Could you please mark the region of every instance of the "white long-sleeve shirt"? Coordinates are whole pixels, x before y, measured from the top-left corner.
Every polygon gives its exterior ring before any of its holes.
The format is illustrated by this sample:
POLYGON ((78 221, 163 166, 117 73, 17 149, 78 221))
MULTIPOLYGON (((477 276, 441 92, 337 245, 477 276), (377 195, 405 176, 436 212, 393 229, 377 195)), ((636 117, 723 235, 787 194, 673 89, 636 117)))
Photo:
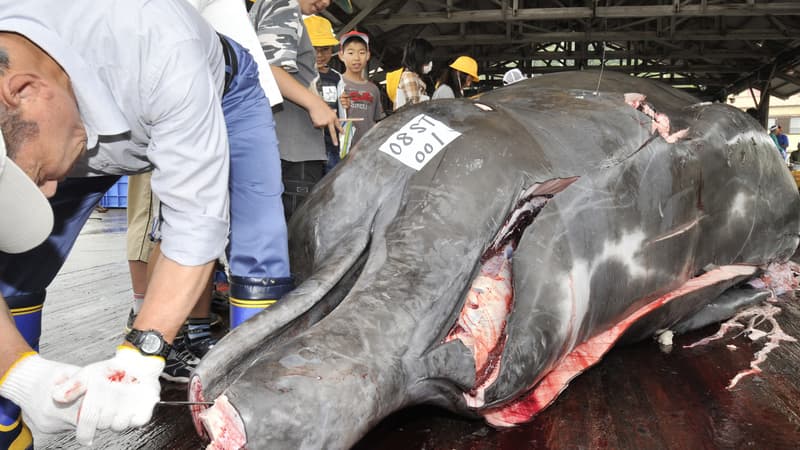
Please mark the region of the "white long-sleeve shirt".
POLYGON ((228 183, 229 165, 227 133, 220 100, 224 82, 224 61, 219 39, 213 28, 184 0, 38 0, 32 1, 0 0, 0 30, 17 32, 35 43, 57 61, 69 76, 87 133, 89 150, 72 174, 81 176, 137 173, 153 169, 152 188, 162 202, 162 252, 172 260, 187 266, 201 265, 218 257, 224 250, 228 228, 228 183))
POLYGON ((259 75, 259 81, 269 100, 271 106, 275 106, 282 102, 283 98, 262 49, 254 28, 250 21, 246 7, 243 1, 239 0, 186 0, 195 7, 208 22, 219 32, 233 39, 248 50, 258 65, 259 75))

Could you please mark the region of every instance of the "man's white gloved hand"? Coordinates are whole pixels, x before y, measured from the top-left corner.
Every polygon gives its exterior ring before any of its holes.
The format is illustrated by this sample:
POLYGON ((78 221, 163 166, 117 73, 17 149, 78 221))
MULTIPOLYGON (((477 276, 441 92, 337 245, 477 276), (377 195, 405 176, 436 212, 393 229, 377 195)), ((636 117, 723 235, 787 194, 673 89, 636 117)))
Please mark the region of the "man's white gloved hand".
POLYGON ((53 393, 53 400, 66 403, 73 402, 83 396, 76 431, 76 438, 82 445, 91 445, 96 431, 110 428, 115 431, 121 431, 127 428, 142 426, 150 420, 155 404, 160 400, 160 389, 159 376, 165 365, 164 359, 157 356, 145 356, 135 348, 120 346, 113 358, 88 365, 59 385, 53 393))
POLYGON ((0 381, 0 396, 12 401, 21 408, 24 420, 31 427, 43 433, 54 433, 74 429, 78 420, 80 401, 75 401, 60 403, 53 400, 53 393, 57 385, 63 382, 82 368, 77 366, 44 359, 35 352, 28 352, 21 356, 11 367, 0 381))

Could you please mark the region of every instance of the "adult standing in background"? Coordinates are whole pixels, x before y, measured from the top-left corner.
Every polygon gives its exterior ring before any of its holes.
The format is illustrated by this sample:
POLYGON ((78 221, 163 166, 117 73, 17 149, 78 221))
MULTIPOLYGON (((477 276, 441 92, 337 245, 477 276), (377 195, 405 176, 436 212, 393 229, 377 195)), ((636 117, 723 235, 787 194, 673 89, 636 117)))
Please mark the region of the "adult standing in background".
MULTIPOLYGON (((327 127, 334 144, 338 145, 337 135, 342 129, 336 114, 316 92, 318 73, 316 67, 316 54, 301 16, 320 13, 330 4, 330 0, 258 0, 252 7, 249 13, 262 47, 284 99, 283 107, 274 113, 279 143, 284 191, 283 200, 286 217, 290 217, 322 177, 327 159, 322 128, 327 127)), ((343 8, 349 6, 349 1, 337 0, 343 8)))
POLYGON ((776 124, 769 127, 769 135, 775 145, 776 149, 778 150, 782 157, 785 161, 786 156, 785 149, 781 144, 781 141, 779 137, 780 131, 779 132, 780 126, 776 124))
POLYGON ((781 125, 777 124, 776 134, 778 143, 782 150, 782 154, 785 160, 788 155, 789 141, 788 136, 784 133, 781 125))

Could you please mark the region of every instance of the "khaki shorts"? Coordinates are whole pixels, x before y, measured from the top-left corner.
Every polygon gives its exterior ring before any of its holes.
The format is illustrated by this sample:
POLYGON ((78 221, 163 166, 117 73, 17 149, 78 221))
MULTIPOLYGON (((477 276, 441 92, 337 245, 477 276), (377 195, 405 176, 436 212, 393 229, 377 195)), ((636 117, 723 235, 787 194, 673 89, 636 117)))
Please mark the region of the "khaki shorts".
POLYGON ((127 238, 127 260, 132 261, 139 261, 148 262, 151 251, 155 244, 150 235, 156 213, 158 209, 158 201, 152 193, 150 184, 151 172, 129 176, 128 181, 127 216, 128 223, 127 238))

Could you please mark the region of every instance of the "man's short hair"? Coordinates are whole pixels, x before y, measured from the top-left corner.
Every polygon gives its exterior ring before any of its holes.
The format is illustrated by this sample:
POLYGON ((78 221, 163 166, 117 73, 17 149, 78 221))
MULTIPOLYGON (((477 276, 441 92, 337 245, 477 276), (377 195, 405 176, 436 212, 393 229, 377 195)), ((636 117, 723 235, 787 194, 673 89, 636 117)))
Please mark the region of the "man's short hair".
POLYGON ((21 112, 17 109, 11 110, 7 109, 4 105, 0 105, 0 129, 3 133, 8 157, 14 159, 19 149, 24 143, 27 140, 37 137, 39 133, 38 123, 22 119, 21 112))

